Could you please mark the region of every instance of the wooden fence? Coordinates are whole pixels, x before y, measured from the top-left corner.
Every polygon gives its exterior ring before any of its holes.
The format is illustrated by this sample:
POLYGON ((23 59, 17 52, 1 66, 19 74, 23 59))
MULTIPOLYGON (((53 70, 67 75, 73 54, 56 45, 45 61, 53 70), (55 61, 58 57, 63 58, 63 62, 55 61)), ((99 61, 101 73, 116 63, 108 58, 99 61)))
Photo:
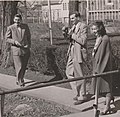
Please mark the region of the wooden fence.
POLYGON ((120 6, 120 0, 87 0, 87 15, 88 13, 87 18, 87 20, 91 21, 94 20, 105 20, 107 19, 112 20, 110 19, 116 20, 120 20, 120 8, 119 10, 120 6))

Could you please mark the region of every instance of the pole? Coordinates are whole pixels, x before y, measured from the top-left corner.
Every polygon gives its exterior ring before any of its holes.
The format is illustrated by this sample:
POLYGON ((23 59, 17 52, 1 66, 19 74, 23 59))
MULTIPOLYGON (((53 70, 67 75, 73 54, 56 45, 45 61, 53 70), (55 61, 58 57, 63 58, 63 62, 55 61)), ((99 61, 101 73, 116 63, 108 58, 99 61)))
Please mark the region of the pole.
POLYGON ((5 94, 4 94, 0 96, 2 97, 1 98, 0 111, 0 117, 3 117, 4 111, 4 104, 5 98, 5 94))
POLYGON ((4 46, 6 45, 2 45, 5 43, 3 43, 5 36, 5 12, 6 2, 4 1, 2 1, 2 15, 1 13, 2 17, 1 15, 2 19, 2 24, 1 31, 2 29, 1 33, 0 44, 0 51, 3 51, 4 50, 4 46))
POLYGON ((52 29, 51 16, 51 9, 50 0, 48 0, 48 5, 49 17, 49 31, 51 46, 53 44, 52 37, 52 29))
POLYGON ((25 23, 27 23, 27 9, 26 0, 24 0, 25 13, 25 23))
POLYGON ((100 78, 99 76, 96 80, 96 84, 95 93, 95 103, 93 104, 94 110, 94 117, 99 117, 100 110, 99 112, 98 108, 98 98, 99 94, 100 82, 99 84, 100 80, 100 78))
POLYGON ((39 23, 39 16, 40 18, 39 14, 40 16, 39 11, 39 1, 37 1, 37 5, 38 17, 38 25, 39 23))
POLYGON ((89 0, 87 0, 87 2, 86 13, 87 25, 89 22, 89 0))
POLYGON ((119 11, 118 16, 118 20, 120 20, 120 5, 119 7, 120 1, 118 0, 117 0, 118 2, 118 9, 119 11))

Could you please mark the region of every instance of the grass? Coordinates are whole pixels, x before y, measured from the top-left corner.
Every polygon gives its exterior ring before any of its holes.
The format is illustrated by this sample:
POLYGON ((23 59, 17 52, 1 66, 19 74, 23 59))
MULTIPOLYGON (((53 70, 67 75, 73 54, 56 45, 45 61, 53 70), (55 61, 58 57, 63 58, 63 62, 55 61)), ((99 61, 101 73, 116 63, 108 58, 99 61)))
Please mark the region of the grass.
MULTIPOLYGON (((13 93, 15 94, 10 94, 6 95, 5 102, 4 117, 54 117, 58 116, 67 115, 73 113, 75 111, 70 108, 60 104, 51 101, 43 100, 45 99, 36 98, 19 94, 17 93, 13 93), (20 106, 21 106, 24 105, 21 109, 15 110, 20 106), (26 109, 24 106, 28 106, 29 108, 26 109)), ((28 70, 26 73, 25 77, 28 79, 30 79, 36 81, 41 81, 39 82, 47 81, 53 78, 55 76, 46 76, 37 72, 32 71, 28 70)), ((15 71, 12 66, 6 69, 3 69, 1 66, 0 68, 0 72, 4 74, 11 75, 15 76, 15 71)), ((3 90, 5 89, 0 89, 3 90)))
POLYGON ((16 94, 10 94, 6 96, 5 101, 5 110, 4 114, 5 116, 3 117, 54 117, 58 116, 67 115, 72 113, 74 112, 70 112, 68 107, 66 107, 62 105, 52 102, 42 99, 20 95, 15 93, 16 94))

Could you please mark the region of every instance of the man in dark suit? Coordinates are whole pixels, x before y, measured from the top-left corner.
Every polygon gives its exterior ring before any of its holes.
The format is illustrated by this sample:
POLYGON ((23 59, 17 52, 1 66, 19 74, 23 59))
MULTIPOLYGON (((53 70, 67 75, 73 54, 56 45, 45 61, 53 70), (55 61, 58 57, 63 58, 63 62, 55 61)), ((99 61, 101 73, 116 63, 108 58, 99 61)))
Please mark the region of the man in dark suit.
POLYGON ((24 76, 28 61, 28 60, 30 56, 31 39, 31 36, 29 28, 27 24, 23 24, 22 21, 22 16, 20 14, 16 14, 14 17, 14 24, 10 25, 7 29, 6 36, 6 40, 8 44, 9 42, 12 46, 11 45, 11 49, 13 56, 13 57, 16 73, 17 81, 16 79, 16 84, 22 86, 24 86, 24 76))

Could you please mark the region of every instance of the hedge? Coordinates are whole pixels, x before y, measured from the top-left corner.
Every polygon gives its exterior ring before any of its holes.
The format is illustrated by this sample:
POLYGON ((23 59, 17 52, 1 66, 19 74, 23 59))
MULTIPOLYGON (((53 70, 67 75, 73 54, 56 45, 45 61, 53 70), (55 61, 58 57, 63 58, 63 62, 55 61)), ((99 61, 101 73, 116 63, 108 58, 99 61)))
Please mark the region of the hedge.
MULTIPOLYGON (((66 78, 65 73, 66 62, 67 62, 66 58, 67 50, 69 45, 69 41, 67 40, 53 40, 53 45, 50 45, 50 41, 48 39, 42 40, 36 39, 32 39, 31 56, 29 60, 28 66, 28 70, 29 69, 33 71, 37 71, 41 73, 42 74, 52 75, 54 74, 59 78, 57 79, 66 78)), ((88 66, 85 65, 85 66, 84 70, 86 75, 88 75, 92 73, 92 62, 91 53, 95 42, 94 38, 92 39, 88 39, 88 59, 87 64, 88 66)), ((115 35, 117 36, 110 36, 112 50, 114 54, 119 61, 120 55, 120 37, 119 35, 115 35)), ((118 64, 119 67, 120 62, 113 61, 118 64)), ((14 64, 10 64, 8 65, 12 65, 14 64)))
MULTIPOLYGON (((32 48, 31 55, 28 66, 31 70, 36 70, 44 74, 47 73, 53 74, 57 72, 55 71, 63 73, 62 75, 64 75, 66 64, 66 55, 69 43, 70 42, 62 40, 57 43, 53 42, 56 44, 52 45, 51 46, 49 41, 39 41, 35 40, 33 41, 32 42, 32 48)), ((119 36, 114 36, 116 37, 110 37, 112 48, 112 50, 115 56, 119 58, 120 58, 120 41, 119 36)), ((92 68, 92 63, 91 54, 95 40, 89 40, 88 43, 88 60, 87 62, 90 69, 87 74, 91 74, 92 68)))

